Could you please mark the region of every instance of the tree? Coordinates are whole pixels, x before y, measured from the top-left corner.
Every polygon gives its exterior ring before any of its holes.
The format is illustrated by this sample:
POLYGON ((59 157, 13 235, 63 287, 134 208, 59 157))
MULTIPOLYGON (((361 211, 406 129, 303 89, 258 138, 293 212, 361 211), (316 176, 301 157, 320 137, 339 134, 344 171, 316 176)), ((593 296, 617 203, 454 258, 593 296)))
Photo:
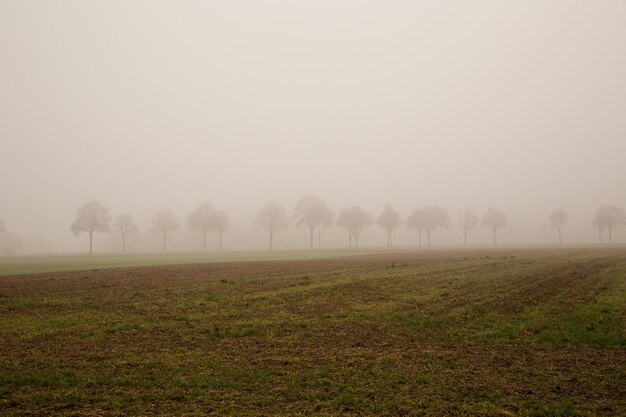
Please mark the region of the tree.
POLYGON ((596 212, 595 217, 592 223, 599 232, 601 242, 601 236, 602 230, 607 229, 609 236, 609 243, 612 243, 612 230, 626 224, 626 216, 623 209, 610 205, 603 205, 596 212))
POLYGON ((337 221, 337 226, 346 229, 349 237, 349 247, 352 248, 352 240, 354 239, 355 243, 355 247, 358 247, 358 239, 363 229, 373 223, 371 215, 366 211, 360 207, 356 206, 351 206, 341 211, 337 221))
POLYGON ((418 230, 419 234, 419 247, 422 247, 422 233, 425 229, 426 221, 426 214, 424 209, 415 209, 411 215, 407 218, 406 222, 407 228, 418 230))
POLYGON ((108 215, 109 211, 101 202, 93 200, 76 210, 76 218, 71 227, 71 231, 77 236, 85 231, 89 235, 89 254, 93 254, 93 237, 94 233, 99 232, 104 233, 109 232, 111 217, 108 215))
POLYGON ((479 218, 475 214, 473 210, 467 209, 458 213, 460 226, 464 233, 464 246, 467 246, 467 239, 469 232, 477 228, 480 223, 479 218))
POLYGON ((430 235, 432 231, 434 231, 437 227, 448 228, 450 224, 449 218, 449 214, 447 210, 441 207, 437 206, 431 206, 426 208, 426 227, 428 247, 431 243, 430 235))
POLYGON ((431 241, 430 237, 432 232, 438 227, 449 228, 449 213, 444 208, 437 206, 432 206, 414 210, 407 220, 407 227, 419 230, 419 246, 422 247, 422 232, 426 230, 428 246, 430 246, 431 241))
POLYGON ((322 214, 323 221, 318 224, 316 228, 318 237, 318 249, 321 249, 321 239, 324 231, 329 228, 333 226, 334 215, 330 208, 327 207, 323 209, 323 216, 322 214))
POLYGON ((557 230, 559 239, 559 245, 563 244, 562 243, 562 229, 564 225, 568 222, 569 218, 568 213, 563 209, 559 209, 550 214, 550 220, 553 227, 557 230))
POLYGON ((151 231, 156 234, 160 236, 163 240, 163 251, 167 251, 167 240, 171 233, 179 228, 179 225, 177 220, 173 213, 167 210, 159 210, 153 217, 152 222, 152 226, 151 231))
POLYGON ((117 217, 114 223, 115 229, 120 233, 122 240, 122 252, 125 253, 126 251, 126 240, 129 235, 133 234, 138 233, 138 229, 134 223, 132 216, 129 214, 125 214, 117 217))
POLYGON ((289 222, 288 218, 284 209, 280 204, 274 201, 268 201, 258 212, 256 218, 256 223, 262 228, 269 232, 269 250, 273 250, 273 239, 275 234, 279 231, 287 229, 289 222))
POLYGON ((594 218, 594 219, 591 223, 594 228, 598 231, 598 244, 601 245, 602 241, 602 234, 604 230, 604 228, 603 224, 600 223, 597 218, 594 218))
POLYGON ((200 233, 203 239, 203 250, 206 250, 206 241, 208 233, 212 230, 212 220, 215 210, 211 204, 206 202, 200 204, 197 208, 187 215, 186 220, 187 227, 200 233))
POLYGON ((390 205, 386 205, 383 211, 379 216, 377 220, 377 225, 387 231, 387 246, 389 249, 392 245, 392 238, 393 230, 401 224, 401 220, 398 212, 393 209, 390 205))
POLYGON ((210 230, 217 231, 219 238, 219 250, 222 251, 222 240, 223 232, 229 228, 230 226, 229 218, 226 212, 220 210, 216 210, 211 214, 210 223, 210 230))
POLYGON ((310 237, 310 249, 313 249, 313 239, 314 233, 317 229, 318 235, 318 247, 321 247, 321 236, 324 229, 332 225, 332 212, 327 206, 324 201, 317 197, 313 196, 307 196, 298 201, 294 210, 293 218, 296 222, 296 227, 305 226, 309 229, 310 237))
POLYGON ((482 221, 484 226, 490 228, 493 233, 493 243, 495 247, 496 243, 496 237, 497 231, 507 225, 507 220, 505 215, 503 211, 492 207, 488 207, 490 208, 484 213, 482 221))

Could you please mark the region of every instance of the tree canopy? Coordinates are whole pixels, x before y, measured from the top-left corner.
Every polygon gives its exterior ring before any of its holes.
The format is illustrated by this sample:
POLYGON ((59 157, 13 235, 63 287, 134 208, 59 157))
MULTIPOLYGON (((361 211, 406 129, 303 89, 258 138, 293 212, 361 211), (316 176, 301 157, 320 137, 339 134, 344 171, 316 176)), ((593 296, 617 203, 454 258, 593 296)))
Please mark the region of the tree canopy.
POLYGON ((607 228, 609 235, 609 243, 612 243, 612 232, 613 230, 626 224, 626 216, 623 209, 621 208, 610 205, 602 205, 596 212, 592 225, 599 231, 600 235, 603 230, 607 228))
POLYGON ((203 249, 206 250, 206 239, 209 232, 213 230, 214 222, 213 218, 215 214, 215 210, 211 204, 206 202, 200 204, 191 212, 187 215, 186 220, 187 227, 192 230, 199 232, 203 239, 203 249))
POLYGON ((125 214, 117 217, 114 223, 115 229, 119 232, 122 239, 122 252, 126 252, 126 240, 129 235, 137 233, 139 231, 134 222, 133 217, 129 214, 125 214))
POLYGON ((459 218, 459 222, 460 226, 464 233, 464 245, 467 246, 467 239, 469 232, 477 228, 480 223, 480 219, 476 215, 473 210, 467 209, 462 211, 458 213, 459 218))
POLYGON ((496 245, 496 235, 498 230, 506 226, 508 222, 505 213, 501 210, 497 209, 493 207, 489 207, 487 211, 484 213, 482 221, 484 226, 490 228, 493 233, 493 244, 496 245))
POLYGON ((100 202, 95 200, 87 203, 76 210, 76 218, 71 227, 71 231, 77 236, 82 233, 87 233, 89 237, 89 253, 93 253, 93 235, 97 232, 104 233, 109 232, 111 218, 109 215, 109 210, 100 202))
POLYGON ((408 228, 419 230, 419 244, 422 245, 422 232, 426 230, 428 245, 431 243, 430 235, 437 227, 448 228, 450 224, 448 211, 440 206, 430 206, 414 210, 406 222, 408 228))
POLYGON ((351 206, 341 211, 337 221, 337 226, 346 229, 349 237, 349 246, 352 247, 352 241, 354 238, 355 244, 358 248, 358 239, 363 229, 372 224, 373 222, 371 214, 358 206, 351 206))
POLYGON ((260 227, 268 231, 269 235, 269 249, 273 249, 273 239, 276 232, 287 229, 289 222, 287 215, 283 207, 278 203, 274 201, 268 201, 257 213, 256 222, 260 227))
POLYGON ((160 210, 153 216, 152 223, 151 231, 156 234, 160 236, 163 240, 163 251, 167 251, 167 240, 171 233, 176 230, 180 227, 176 218, 173 213, 167 210, 160 210))
POLYGON ((553 227, 557 230, 559 238, 559 244, 562 244, 562 230, 564 225, 568 222, 569 218, 568 213, 563 209, 559 209, 550 214, 550 220, 553 227))
POLYGON ((388 248, 392 246, 392 238, 393 230, 397 227, 402 223, 398 212, 393 209, 390 205, 386 205, 382 212, 377 219, 377 225, 387 231, 387 246, 388 248))
POLYGON ((314 196, 308 196, 299 200, 294 210, 293 218, 296 222, 297 227, 305 226, 308 228, 310 235, 310 248, 313 249, 313 237, 316 229, 318 232, 318 246, 321 246, 321 232, 332 225, 332 221, 333 215, 331 211, 323 200, 314 196))

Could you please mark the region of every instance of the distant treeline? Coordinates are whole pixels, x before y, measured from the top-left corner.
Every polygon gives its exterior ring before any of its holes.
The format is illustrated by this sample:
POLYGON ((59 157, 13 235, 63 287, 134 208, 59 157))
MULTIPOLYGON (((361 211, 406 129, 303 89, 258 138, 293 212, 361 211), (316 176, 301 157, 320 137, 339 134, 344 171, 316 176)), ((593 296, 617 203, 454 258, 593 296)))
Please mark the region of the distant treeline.
MULTIPOLYGON (((403 222, 399 214, 388 204, 376 219, 366 210, 358 206, 350 206, 340 211, 335 220, 335 214, 322 199, 314 196, 307 196, 298 201, 291 216, 297 227, 305 227, 309 232, 309 248, 322 248, 322 238, 325 231, 334 226, 345 229, 347 233, 349 248, 358 247, 359 237, 364 229, 374 224, 385 230, 387 235, 387 247, 393 247, 393 231, 403 222)), ((120 215, 113 221, 108 208, 99 201, 90 201, 76 210, 76 218, 70 229, 76 236, 85 233, 89 236, 89 253, 93 253, 93 239, 95 233, 109 233, 112 229, 120 235, 122 252, 126 252, 126 242, 128 237, 139 232, 131 214, 120 215)), ((206 251, 207 237, 210 233, 217 233, 219 238, 219 250, 222 250, 222 236, 231 226, 228 214, 222 210, 215 209, 210 203, 206 202, 200 204, 185 217, 185 226, 189 229, 198 232, 202 238, 202 248, 206 251)), ((404 220, 405 226, 418 232, 420 248, 425 234, 426 245, 430 245, 432 232, 439 228, 447 228, 451 227, 450 214, 445 208, 438 206, 429 206, 416 209, 404 220)), ((457 215, 458 225, 463 233, 463 244, 467 246, 470 233, 480 226, 488 228, 493 234, 493 245, 497 245, 497 233, 509 223, 503 211, 490 206, 480 217, 471 209, 462 210, 457 215)), ((268 232, 268 249, 272 249, 275 234, 287 228, 291 221, 284 207, 276 201, 268 201, 257 213, 255 220, 258 226, 268 232)), ((626 216, 623 209, 610 205, 605 205, 598 208, 590 224, 598 231, 598 242, 602 243, 604 231, 608 231, 608 242, 612 244, 612 234, 613 230, 626 224, 626 216)), ((167 251, 167 241, 171 234, 180 228, 180 222, 170 210, 159 210, 153 215, 150 230, 161 238, 163 251, 167 251)), ((551 226, 558 232, 559 244, 562 244, 562 230, 569 220, 567 210, 559 209, 549 215, 551 226)), ((4 224, 0 219, 0 232, 7 232, 4 224)))

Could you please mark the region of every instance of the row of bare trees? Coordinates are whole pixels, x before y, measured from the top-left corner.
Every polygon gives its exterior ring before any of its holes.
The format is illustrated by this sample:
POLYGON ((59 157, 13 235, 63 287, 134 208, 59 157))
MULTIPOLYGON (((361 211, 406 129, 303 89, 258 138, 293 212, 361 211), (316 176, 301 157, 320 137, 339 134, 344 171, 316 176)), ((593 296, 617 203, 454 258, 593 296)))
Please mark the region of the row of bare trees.
MULTIPOLYGON (((298 201, 291 217, 295 222, 296 226, 308 229, 310 248, 322 246, 322 236, 327 229, 334 225, 347 231, 349 247, 358 247, 359 238, 363 230, 375 223, 387 232, 387 247, 393 247, 393 231, 403 223, 399 215, 389 204, 376 219, 366 210, 358 206, 351 206, 341 210, 335 223, 333 212, 322 199, 314 196, 307 196, 298 201)), ((222 250, 222 235, 230 226, 229 217, 224 211, 215 209, 210 203, 205 202, 200 204, 186 216, 186 227, 199 233, 202 238, 202 249, 206 250, 208 234, 215 232, 219 235, 219 249, 222 250)), ((85 232, 89 238, 89 253, 93 253, 93 238, 95 233, 110 232, 112 219, 109 215, 109 211, 100 201, 91 201, 76 210, 76 219, 70 229, 77 235, 85 232)), ((420 248, 425 233, 427 245, 430 245, 432 232, 439 228, 450 228, 450 212, 439 206, 429 206, 414 210, 405 221, 407 227, 418 232, 420 248)), ((507 218, 502 210, 491 207, 479 218, 472 210, 468 209, 458 212, 458 222, 464 236, 464 245, 467 246, 469 234, 481 225, 489 229, 493 234, 493 244, 497 245, 497 232, 507 225, 507 218)), ((269 233, 268 248, 272 250, 275 234, 289 227, 290 220, 285 209, 276 201, 269 201, 257 212, 256 223, 269 233)), ((614 206, 604 205, 597 210, 592 224, 599 234, 599 240, 601 244, 604 231, 608 231, 608 241, 612 244, 612 233, 616 228, 626 224, 626 217, 622 209, 614 206)), ((172 212, 167 210, 160 210, 153 215, 150 230, 162 239, 164 252, 167 250, 167 242, 172 233, 180 228, 178 220, 172 212)), ((126 251, 127 238, 139 231, 130 214, 124 214, 117 217, 113 223, 113 228, 121 237, 122 252, 126 251)), ((550 223, 558 233, 560 245, 562 242, 562 231, 569 219, 568 213, 562 208, 550 214, 550 223)), ((4 225, 0 220, 0 232, 6 231, 4 225)))
MULTIPOLYGON (((111 231, 111 223, 112 219, 107 208, 100 201, 91 201, 76 210, 76 218, 70 229, 77 235, 85 232, 89 238, 89 254, 93 253, 93 238, 95 233, 107 233, 111 231)), ((224 211, 214 209, 210 203, 204 202, 186 216, 186 224, 189 229, 196 231, 203 237, 203 249, 206 250, 207 237, 210 232, 217 232, 219 237, 219 247, 222 251, 222 240, 223 232, 228 229, 230 225, 228 216, 224 211)), ((163 243, 163 250, 167 251, 167 242, 170 235, 180 227, 178 220, 170 210, 159 210, 152 218, 150 230, 161 238, 163 243)), ((122 251, 126 253, 126 244, 128 237, 139 232, 139 230, 130 214, 121 214, 113 223, 113 228, 121 236, 122 251)))
MULTIPOLYGON (((348 235, 349 247, 358 246, 359 237, 365 228, 375 223, 387 232, 387 247, 393 246, 393 231, 403 223, 399 214, 388 204, 375 221, 370 213, 358 206, 352 206, 344 209, 340 212, 335 226, 346 229, 348 235)), ((314 235, 317 234, 317 245, 320 249, 323 231, 332 226, 334 216, 332 210, 319 197, 309 196, 300 200, 295 207, 293 215, 297 227, 305 226, 309 230, 310 248, 314 247, 314 235)), ((482 225, 493 233, 493 244, 497 245, 497 232, 508 225, 508 221, 505 212, 490 206, 482 217, 478 217, 473 210, 469 209, 458 212, 458 221, 463 234, 464 245, 467 246, 469 233, 482 225)), ((439 206, 430 206, 414 210, 405 222, 407 227, 419 231, 419 246, 422 247, 422 237, 425 232, 428 246, 431 242, 431 233, 438 228, 450 228, 450 216, 447 210, 439 206)), ((269 232, 269 249, 272 249, 274 234, 288 227, 289 221, 286 211, 278 202, 270 201, 257 213, 257 223, 269 232)), ((599 240, 601 244, 603 231, 607 230, 609 243, 612 243, 612 230, 626 224, 626 217, 622 208, 606 205, 598 209, 592 224, 599 232, 599 240)), ((558 232, 559 244, 563 243, 562 232, 569 219, 568 213, 563 209, 559 209, 550 214, 551 225, 558 232)))
MULTIPOLYGON (((321 249, 322 236, 325 230, 333 226, 334 214, 322 199, 314 196, 307 196, 297 202, 292 218, 296 223, 296 227, 306 227, 309 232, 309 245, 312 250, 314 246, 314 237, 317 236, 317 247, 321 249)), ((284 208, 278 203, 274 201, 269 201, 257 212, 256 223, 262 228, 268 231, 269 237, 268 247, 271 251, 273 245, 274 236, 277 232, 287 229, 289 222, 289 218, 284 208)), ((348 233, 350 248, 354 243, 358 247, 358 239, 362 230, 373 223, 371 214, 357 206, 352 206, 341 211, 336 222, 337 226, 345 229, 348 233)))
MULTIPOLYGON (((348 235, 349 247, 358 246, 359 237, 365 228, 375 223, 387 232, 387 246, 391 247, 393 243, 393 231, 403 223, 399 215, 391 206, 387 205, 375 221, 371 214, 359 206, 351 206, 344 209, 340 212, 336 222, 336 226, 345 229, 348 235)), ((322 199, 314 196, 307 196, 297 202, 292 218, 296 221, 297 228, 303 226, 309 229, 309 247, 314 248, 314 238, 317 234, 317 245, 320 249, 323 232, 332 226, 334 217, 332 210, 328 207, 322 199)), ((448 211, 438 206, 432 206, 414 210, 406 220, 407 227, 419 231, 419 245, 422 246, 422 236, 425 232, 429 246, 431 234, 437 228, 448 228, 450 224, 448 211)), ((287 228, 289 223, 289 218, 284 208, 278 202, 270 201, 265 204, 257 214, 256 220, 258 225, 269 232, 269 249, 272 249, 274 237, 276 233, 287 228)), ((507 224, 506 217, 502 211, 491 207, 483 216, 482 223, 493 231, 495 245, 497 231, 507 224)), ((467 237, 470 231, 476 228, 482 221, 470 210, 465 210, 459 214, 461 226, 464 232, 464 241, 467 245, 467 237)))
MULTIPOLYGON (((602 239, 604 231, 608 231, 608 242, 612 244, 612 232, 617 228, 626 225, 626 215, 623 209, 621 208, 610 205, 603 205, 597 209, 593 220, 591 223, 598 233, 598 243, 602 244, 602 239)), ((558 231, 559 244, 562 244, 562 230, 569 220, 569 215, 564 209, 560 209, 550 214, 550 219, 551 225, 558 231)))
POLYGON ((612 243, 612 232, 617 228, 626 225, 626 216, 623 209, 610 205, 604 205, 598 209, 592 222, 592 226, 598 231, 598 235, 599 243, 602 244, 602 236, 604 231, 608 230, 608 239, 609 243, 612 243))
MULTIPOLYGON (((419 246, 422 246, 423 238, 423 234, 426 234, 427 245, 430 246, 431 242, 431 234, 438 228, 446 228, 450 227, 450 216, 447 210, 439 206, 430 206, 428 207, 415 209, 405 221, 407 228, 418 231, 419 241, 419 246)), ((466 246, 469 233, 480 225, 481 223, 493 231, 494 241, 494 246, 496 243, 496 234, 498 230, 506 226, 507 220, 503 211, 490 207, 483 216, 482 221, 476 215, 472 210, 465 210, 459 213, 459 223, 464 233, 464 243, 466 246)), ((376 224, 387 231, 387 246, 392 247, 392 238, 394 229, 402 224, 402 222, 399 215, 391 206, 387 205, 377 219, 376 224)), ((352 217, 350 213, 354 212, 357 208, 353 207, 346 212, 352 217)), ((358 234, 356 241, 358 245, 358 234)), ((337 226, 342 226, 339 222, 337 226)))

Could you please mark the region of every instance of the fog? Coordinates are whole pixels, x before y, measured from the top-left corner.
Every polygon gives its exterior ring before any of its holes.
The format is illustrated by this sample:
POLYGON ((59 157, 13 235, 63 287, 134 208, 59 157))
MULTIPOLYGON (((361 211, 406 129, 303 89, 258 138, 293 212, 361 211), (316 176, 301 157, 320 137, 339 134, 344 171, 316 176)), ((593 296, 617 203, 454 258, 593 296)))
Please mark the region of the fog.
MULTIPOLYGON (((88 237, 70 232, 76 209, 91 200, 100 200, 113 216, 131 212, 140 231, 128 245, 134 251, 160 250, 159 238, 149 231, 152 214, 161 209, 172 210, 183 227, 172 234, 170 250, 199 250, 202 238, 184 227, 185 216, 204 200, 229 214, 232 226, 224 235, 224 249, 263 249, 268 235, 255 224, 255 214, 268 199, 280 202, 290 215, 298 199, 311 194, 322 198, 336 214, 347 206, 360 205, 376 217, 390 203, 405 221, 415 208, 438 204, 450 212, 451 227, 433 232, 433 246, 463 244, 456 212, 471 207, 480 217, 491 205, 506 212, 509 224, 499 235, 505 244, 544 244, 558 242, 548 215, 563 207, 571 218, 563 230, 564 243, 594 243, 598 233, 590 226, 595 210, 604 203, 626 208, 626 2, 622 0, 590 1, 331 1, 51 1, 2 0, 0 8, 0 214, 8 232, 0 234, 6 254, 86 251, 88 237)), ((308 248, 308 231, 292 224, 275 238, 275 249, 308 248)), ((359 245, 384 247, 386 233, 374 224, 364 231, 359 245)), ((119 251, 119 236, 114 233, 95 236, 95 251, 119 251)), ((346 231, 334 227, 325 232, 325 247, 347 247, 346 231)), ((402 225, 393 237, 396 246, 416 246, 418 234, 402 225)), ((470 244, 491 244, 491 231, 481 227, 471 233, 470 244)), ((626 242, 625 228, 614 231, 614 242, 626 242)), ((209 248, 216 249, 217 237, 212 233, 209 248)))

